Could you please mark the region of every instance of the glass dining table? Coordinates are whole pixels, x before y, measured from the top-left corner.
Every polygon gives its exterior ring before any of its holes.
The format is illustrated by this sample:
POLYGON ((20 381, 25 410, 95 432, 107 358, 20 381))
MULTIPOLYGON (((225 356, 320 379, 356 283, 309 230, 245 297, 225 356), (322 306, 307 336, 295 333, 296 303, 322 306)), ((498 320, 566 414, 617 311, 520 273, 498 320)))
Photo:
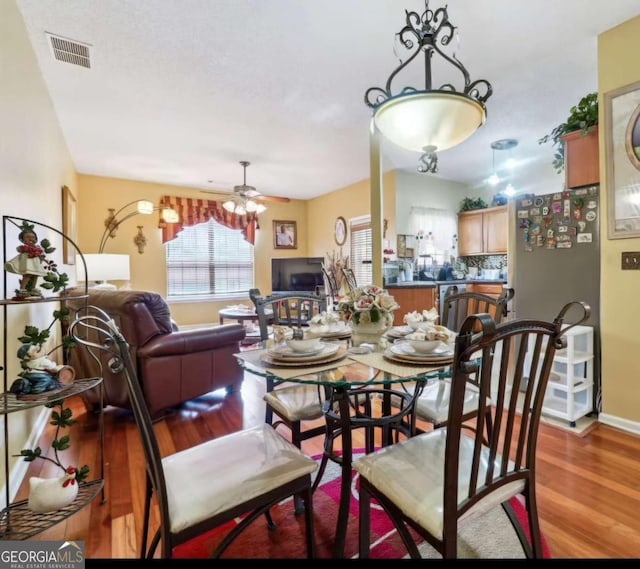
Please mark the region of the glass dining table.
POLYGON ((328 358, 309 362, 281 361, 275 357, 273 345, 264 342, 256 348, 234 354, 239 364, 245 371, 265 379, 268 384, 287 382, 318 385, 318 394, 324 402, 323 408, 327 427, 323 455, 314 484, 314 490, 318 485, 328 461, 337 462, 341 468, 341 481, 338 514, 332 554, 334 558, 343 558, 345 545, 351 494, 353 447, 352 430, 364 429, 366 453, 374 451, 374 431, 379 428, 382 447, 391 444, 401 436, 408 437, 415 433, 414 403, 428 381, 439 379, 447 374, 447 370, 453 359, 453 355, 426 357, 421 361, 409 361, 396 357, 383 342, 371 352, 356 348, 348 349, 344 343, 328 358), (341 454, 334 451, 333 442, 339 435, 342 443, 341 454))

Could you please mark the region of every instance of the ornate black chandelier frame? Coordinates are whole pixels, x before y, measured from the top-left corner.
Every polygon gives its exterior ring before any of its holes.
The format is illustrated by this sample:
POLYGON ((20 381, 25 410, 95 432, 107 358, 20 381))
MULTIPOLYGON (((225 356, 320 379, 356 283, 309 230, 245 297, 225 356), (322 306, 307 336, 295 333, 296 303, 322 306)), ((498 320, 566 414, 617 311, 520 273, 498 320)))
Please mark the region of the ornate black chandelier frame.
MULTIPOLYGON (((471 81, 470 75, 466 68, 454 53, 450 56, 441 49, 448 47, 457 29, 449 20, 447 6, 433 10, 429 9, 429 0, 425 0, 425 10, 421 15, 414 11, 405 10, 406 24, 397 35, 400 44, 409 54, 404 62, 400 57, 400 64, 389 76, 384 87, 370 87, 365 93, 364 99, 366 105, 373 109, 375 116, 378 111, 393 101, 419 94, 448 94, 478 103, 486 116, 486 102, 492 94, 493 90, 489 81, 482 79, 471 81), (425 83, 422 90, 406 85, 399 93, 393 94, 393 83, 396 78, 422 52, 424 56, 425 83), (464 88, 459 92, 452 83, 444 83, 437 89, 433 89, 432 66, 432 58, 435 53, 460 72, 464 82, 464 88)), ((439 149, 432 146, 423 147, 424 154, 420 158, 419 172, 437 172, 437 158, 436 153, 439 149)))

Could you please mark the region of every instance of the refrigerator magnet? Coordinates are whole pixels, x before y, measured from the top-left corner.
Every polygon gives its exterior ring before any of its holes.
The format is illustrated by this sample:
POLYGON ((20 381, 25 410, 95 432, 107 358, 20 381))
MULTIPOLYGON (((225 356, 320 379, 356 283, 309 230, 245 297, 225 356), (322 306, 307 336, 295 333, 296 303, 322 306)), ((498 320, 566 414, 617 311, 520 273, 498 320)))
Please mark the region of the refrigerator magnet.
POLYGON ((579 233, 577 237, 577 243, 592 243, 592 233, 579 233))
POLYGON ((558 249, 562 249, 567 248, 567 249, 572 247, 572 242, 570 241, 564 241, 560 242, 557 242, 556 247, 558 249))
POLYGON ((596 212, 593 210, 591 210, 587 212, 585 217, 587 221, 595 221, 596 217, 596 212))
POLYGON ((554 214, 560 214, 562 211, 562 202, 560 201, 554 201, 552 204, 552 210, 554 214))
POLYGON ((597 206, 597 202, 594 200, 589 200, 586 207, 589 209, 595 209, 597 206))

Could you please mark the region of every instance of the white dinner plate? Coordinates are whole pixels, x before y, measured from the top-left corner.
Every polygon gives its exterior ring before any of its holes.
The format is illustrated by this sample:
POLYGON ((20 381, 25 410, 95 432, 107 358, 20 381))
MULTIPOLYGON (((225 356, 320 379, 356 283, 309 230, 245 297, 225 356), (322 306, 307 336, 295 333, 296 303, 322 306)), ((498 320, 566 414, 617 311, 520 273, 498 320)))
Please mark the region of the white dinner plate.
POLYGON ((269 355, 274 359, 286 361, 292 361, 303 360, 308 361, 318 359, 323 359, 336 353, 340 347, 340 344, 336 343, 320 342, 321 346, 320 349, 310 352, 296 352, 287 346, 277 346, 268 351, 269 355))
POLYGON ((396 326, 387 331, 387 336, 395 338, 401 338, 410 333, 414 330, 408 326, 396 326))
POLYGON ((349 326, 336 326, 334 327, 330 327, 326 332, 321 335, 322 338, 341 338, 350 335, 352 331, 349 326))
POLYGON ((441 357, 444 359, 451 357, 454 352, 450 347, 444 344, 427 353, 418 353, 409 343, 400 342, 392 345, 390 348, 391 353, 400 356, 418 360, 431 359, 441 357))

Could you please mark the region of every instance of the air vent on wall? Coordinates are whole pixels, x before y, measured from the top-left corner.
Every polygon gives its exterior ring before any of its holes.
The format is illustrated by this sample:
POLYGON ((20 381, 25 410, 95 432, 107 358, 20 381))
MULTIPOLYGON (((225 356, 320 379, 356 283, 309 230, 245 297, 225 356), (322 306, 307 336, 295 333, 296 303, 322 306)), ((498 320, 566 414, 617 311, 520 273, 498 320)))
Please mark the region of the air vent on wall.
POLYGON ((91 69, 90 52, 90 45, 51 34, 46 32, 50 49, 55 59, 63 62, 81 66, 91 69))

